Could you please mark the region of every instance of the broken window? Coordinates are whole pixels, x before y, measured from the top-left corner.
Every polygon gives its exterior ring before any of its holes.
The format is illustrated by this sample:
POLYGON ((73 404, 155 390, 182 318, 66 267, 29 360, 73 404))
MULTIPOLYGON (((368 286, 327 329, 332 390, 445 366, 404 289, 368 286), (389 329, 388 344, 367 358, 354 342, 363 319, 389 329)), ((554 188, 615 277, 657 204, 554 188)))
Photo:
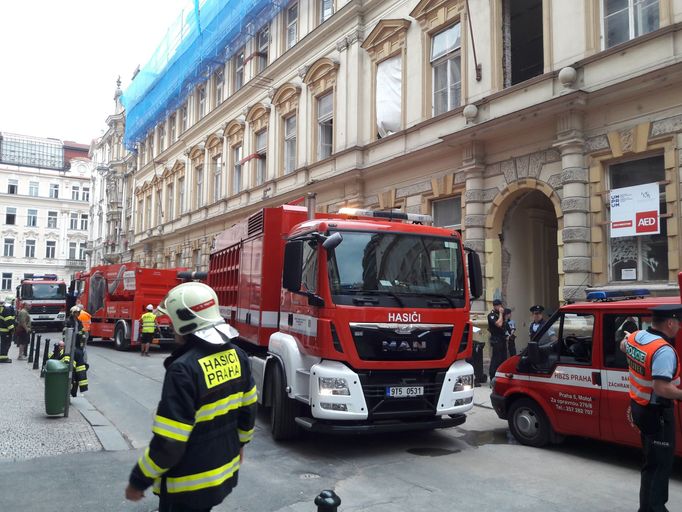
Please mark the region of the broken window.
POLYGON ((504 86, 508 87, 542 74, 544 66, 543 47, 542 0, 504 0, 503 7, 503 62, 504 86))

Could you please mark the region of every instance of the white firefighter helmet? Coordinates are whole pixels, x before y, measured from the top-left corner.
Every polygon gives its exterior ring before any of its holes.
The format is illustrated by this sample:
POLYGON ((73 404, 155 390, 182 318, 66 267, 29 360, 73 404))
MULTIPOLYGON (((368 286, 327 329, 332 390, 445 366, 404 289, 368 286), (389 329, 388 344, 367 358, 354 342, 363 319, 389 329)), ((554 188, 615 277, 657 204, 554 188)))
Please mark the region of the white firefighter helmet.
POLYGON ((146 310, 149 311, 153 311, 154 308, 152 304, 148 304, 146 307, 146 310))
POLYGON ((175 332, 180 335, 192 334, 212 344, 224 344, 228 340, 238 337, 238 332, 226 323, 220 314, 217 295, 213 289, 205 284, 197 282, 187 282, 179 285, 170 290, 158 307, 159 312, 168 316, 171 320, 175 332))

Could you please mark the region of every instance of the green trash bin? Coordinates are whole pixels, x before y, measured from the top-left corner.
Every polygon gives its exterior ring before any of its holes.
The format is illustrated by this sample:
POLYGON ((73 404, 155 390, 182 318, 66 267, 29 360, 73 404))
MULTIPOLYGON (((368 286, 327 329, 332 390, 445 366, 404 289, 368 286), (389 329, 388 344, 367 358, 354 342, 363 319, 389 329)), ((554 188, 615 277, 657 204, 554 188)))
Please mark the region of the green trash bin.
POLYGON ((67 391, 69 388, 69 368, 67 364, 57 360, 48 360, 45 369, 45 406, 47 415, 62 415, 65 411, 67 396, 67 391))

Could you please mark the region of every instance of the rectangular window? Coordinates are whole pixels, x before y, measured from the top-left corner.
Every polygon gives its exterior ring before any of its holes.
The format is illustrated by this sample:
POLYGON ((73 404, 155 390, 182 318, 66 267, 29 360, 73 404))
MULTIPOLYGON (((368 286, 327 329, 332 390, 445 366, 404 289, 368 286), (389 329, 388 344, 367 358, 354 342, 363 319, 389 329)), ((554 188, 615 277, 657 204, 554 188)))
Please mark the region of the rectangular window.
POLYGON ((85 231, 88 230, 89 215, 87 214, 81 214, 80 219, 80 229, 85 231))
POLYGON ((434 35, 431 41, 431 51, 430 58, 432 69, 433 115, 436 116, 460 106, 461 100, 461 27, 458 23, 434 35))
POLYGON ((12 288, 12 273, 7 273, 3 272, 2 275, 1 285, 1 289, 4 291, 11 290, 12 288))
POLYGON ((141 198, 138 202, 137 214, 137 232, 141 232, 143 228, 143 222, 144 202, 141 198))
POLYGON ((244 84, 244 47, 235 54, 234 59, 234 75, 233 92, 239 91, 244 84))
POLYGON ((298 3, 294 3, 288 7, 286 11, 286 49, 289 49, 295 45, 297 41, 298 33, 297 27, 298 9, 298 3))
POLYGON ((78 229, 78 213, 71 212, 70 216, 70 220, 69 227, 70 230, 74 230, 78 229))
POLYGON ((81 260, 85 260, 86 243, 85 242, 81 242, 79 243, 78 252, 78 259, 81 260))
POLYGON ((56 199, 59 197, 59 184, 50 184, 50 196, 48 197, 56 199))
POLYGON ((90 188, 85 186, 84 186, 82 190, 82 201, 85 202, 89 202, 90 198, 90 188))
POLYGON ((151 229, 152 227, 152 206, 151 195, 147 195, 145 199, 145 229, 151 229))
POLYGON ((292 115, 284 119, 284 174, 288 174, 294 171, 296 167, 296 119, 297 121, 296 115, 292 115))
POLYGON ((56 242, 54 241, 47 241, 46 244, 46 259, 53 259, 55 258, 56 248, 56 242))
POLYGON ((621 313, 619 314, 604 314, 602 332, 604 333, 603 340, 604 363, 607 368, 628 370, 626 354, 620 350, 620 342, 627 334, 640 330, 645 330, 650 326, 651 316, 647 315, 645 316, 638 314, 633 315, 621 313))
POLYGON ((195 170, 195 175, 196 197, 196 207, 199 208, 204 205, 204 179, 203 166, 198 166, 195 170))
MULTIPOLYGON (((610 268, 611 280, 616 282, 625 281, 668 281, 668 250, 667 221, 659 217, 660 234, 645 235, 626 237, 609 238, 610 268)), ((608 170, 609 190, 651 183, 659 183, 660 215, 666 214, 665 187, 663 183, 665 179, 664 160, 662 155, 649 158, 611 165, 608 170)))
POLYGON ((39 183, 37 182, 30 182, 29 185, 29 195, 33 197, 37 197, 39 194, 39 183))
POLYGON ((167 186, 167 199, 166 212, 167 216, 166 220, 169 221, 173 220, 174 216, 174 188, 172 183, 167 186))
POLYGON ((185 181, 184 177, 178 179, 178 213, 181 214, 185 212, 185 181))
POLYGON ((215 105, 218 106, 223 100, 224 78, 224 67, 220 66, 214 73, 215 87, 215 105))
POLYGON ((255 185, 258 186, 263 184, 266 178, 267 168, 267 130, 262 130, 256 134, 255 139, 256 144, 255 144, 257 156, 256 163, 256 168, 255 185))
POLYGON ((188 109, 187 102, 185 102, 181 109, 181 133, 182 133, 186 131, 188 127, 188 109))
POLYGON ((160 124, 158 128, 159 146, 159 151, 162 152, 164 151, 166 142, 166 130, 165 121, 160 124))
POLYGON ((6 257, 13 257, 14 255, 14 239, 10 238, 5 238, 4 241, 4 250, 3 255, 6 257))
POLYGON ((660 24, 660 13, 659 0, 602 0, 604 49, 609 48, 658 29, 660 24))
POLYGON ((169 130, 170 140, 169 144, 171 145, 175 142, 176 138, 176 116, 175 114, 171 116, 170 115, 169 124, 169 130))
POLYGON ((232 151, 233 155, 233 181, 232 179, 233 191, 232 189, 233 194, 237 194, 241 191, 242 177, 242 144, 237 146, 233 147, 232 151))
POLYGON ((80 187, 76 185, 73 185, 71 189, 72 193, 72 200, 78 201, 80 197, 80 187))
POLYGON ((213 159, 213 202, 218 201, 222 196, 222 157, 218 156, 213 159))
POLYGON ((432 202, 432 211, 434 223, 435 226, 451 229, 460 230, 462 221, 461 216, 462 212, 461 207, 461 196, 458 196, 432 202))
POLYGON ((26 226, 29 227, 36 227, 37 225, 37 210, 35 209, 28 209, 27 212, 27 222, 26 226))
POLYGON ((49 228, 53 229, 57 228, 58 212, 54 211, 48 211, 47 226, 49 228))
POLYGON ((156 209, 156 221, 157 225, 162 224, 164 220, 163 209, 162 190, 160 189, 156 191, 155 203, 156 209))
POLYGON ((378 139, 400 131, 402 127, 402 55, 397 55, 384 60, 377 65, 376 72, 376 86, 375 95, 376 127, 378 139))
POLYGON ((198 120, 204 117, 206 113, 206 89, 204 85, 198 87, 197 94, 197 102, 198 120))
POLYGON ((334 0, 318 0, 318 2, 320 13, 320 23, 322 23, 332 16, 334 13, 334 0))
POLYGON ((70 260, 74 260, 76 259, 77 251, 77 243, 75 242, 70 242, 69 245, 69 258, 70 260))
POLYGON ((503 4, 503 66, 504 86, 506 87, 517 84, 543 73, 544 64, 543 41, 543 29, 542 0, 505 0, 503 4))
POLYGON ((146 161, 146 150, 145 143, 141 142, 139 143, 138 144, 138 149, 140 161, 142 165, 144 165, 146 161))
POLYGON ((35 240, 26 240, 25 247, 25 257, 28 258, 35 258, 35 254, 36 242, 35 240))
POLYGON ((318 161, 330 157, 333 151, 333 93, 330 92, 316 99, 317 101, 318 144, 317 153, 318 161))
POLYGON ((12 207, 7 207, 6 210, 5 224, 10 225, 15 225, 16 223, 16 208, 12 207))
POLYGON ((14 194, 12 195, 18 194, 18 180, 11 179, 9 180, 8 181, 8 189, 7 193, 10 194, 14 194))
POLYGON ((269 34, 269 27, 266 25, 257 35, 257 58, 258 56, 257 65, 257 73, 261 72, 267 67, 268 63, 268 53, 270 37, 269 34))

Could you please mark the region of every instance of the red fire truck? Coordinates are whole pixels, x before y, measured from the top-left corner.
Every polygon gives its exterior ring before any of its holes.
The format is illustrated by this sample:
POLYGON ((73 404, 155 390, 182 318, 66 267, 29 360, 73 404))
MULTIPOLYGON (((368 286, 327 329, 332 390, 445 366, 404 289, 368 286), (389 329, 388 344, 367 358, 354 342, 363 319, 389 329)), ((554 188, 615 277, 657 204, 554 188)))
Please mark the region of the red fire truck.
MULTIPOLYGON (((75 293, 87 311, 92 315, 90 337, 93 338, 114 341, 116 349, 125 350, 138 344, 140 325, 139 319, 144 312, 146 305, 151 304, 156 307, 170 289, 179 284, 178 275, 185 268, 163 269, 142 268, 138 263, 127 263, 91 267, 88 271, 77 273, 73 284, 75 293)), ((158 316, 157 321, 159 328, 159 336, 154 339, 154 344, 168 344, 173 342, 174 338, 169 318, 165 316, 158 316)))
POLYGON ((32 325, 36 330, 43 329, 62 329, 65 320, 66 310, 66 285, 64 281, 60 280, 53 273, 44 275, 38 275, 22 280, 16 291, 16 311, 26 306, 30 316, 32 325))
POLYGON ((223 316, 240 331, 240 345, 249 353, 261 404, 272 408, 271 428, 274 439, 293 438, 301 428, 314 431, 349 433, 447 427, 461 424, 473 404, 473 368, 464 360, 471 355, 470 301, 481 294, 481 265, 475 252, 465 253, 459 234, 453 230, 426 226, 427 216, 345 209, 338 214, 316 214, 311 220, 304 207, 286 205, 262 210, 217 236, 211 256, 207 282, 217 291, 223 316))
MULTIPOLYGON (((680 297, 648 297, 648 291, 611 292, 595 290, 589 293, 587 301, 563 306, 543 325, 522 353, 506 360, 497 370, 493 384, 492 403, 499 417, 508 421, 511 432, 520 443, 532 446, 542 446, 552 442, 560 442, 565 435, 581 436, 640 447, 640 433, 632 421, 629 393, 629 374, 625 354, 618 348, 626 333, 648 328, 651 318, 650 307, 665 304, 680 304, 680 297)), ((682 429, 678 429, 676 454, 682 457, 682 429)), ((677 354, 682 354, 682 331, 674 341, 677 354)), ((676 403, 678 421, 682 421, 680 402, 676 403)))

